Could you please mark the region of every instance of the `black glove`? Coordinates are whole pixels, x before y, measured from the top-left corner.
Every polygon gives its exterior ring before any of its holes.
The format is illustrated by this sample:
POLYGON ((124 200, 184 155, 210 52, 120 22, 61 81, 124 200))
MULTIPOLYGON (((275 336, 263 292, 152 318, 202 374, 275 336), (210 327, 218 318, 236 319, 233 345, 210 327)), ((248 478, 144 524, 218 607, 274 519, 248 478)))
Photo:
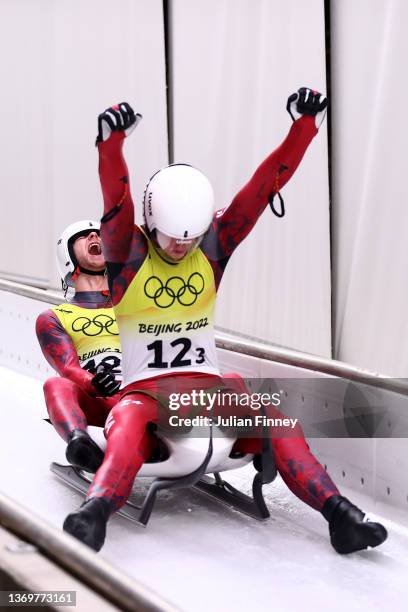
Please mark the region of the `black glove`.
POLYGON ((142 118, 142 115, 138 113, 135 114, 129 103, 123 102, 107 109, 98 116, 98 134, 96 140, 96 144, 107 140, 113 131, 123 131, 126 137, 132 132, 142 118))
POLYGON ((328 102, 327 98, 322 94, 316 91, 304 87, 299 89, 297 93, 292 94, 288 99, 286 108, 291 116, 293 121, 295 121, 303 115, 310 115, 315 117, 316 128, 319 128, 324 119, 328 102))
POLYGON ((116 380, 114 375, 111 371, 112 368, 105 364, 101 364, 97 367, 95 376, 92 378, 91 383, 95 388, 98 394, 104 397, 108 397, 112 396, 118 392, 120 387, 120 382, 116 380))

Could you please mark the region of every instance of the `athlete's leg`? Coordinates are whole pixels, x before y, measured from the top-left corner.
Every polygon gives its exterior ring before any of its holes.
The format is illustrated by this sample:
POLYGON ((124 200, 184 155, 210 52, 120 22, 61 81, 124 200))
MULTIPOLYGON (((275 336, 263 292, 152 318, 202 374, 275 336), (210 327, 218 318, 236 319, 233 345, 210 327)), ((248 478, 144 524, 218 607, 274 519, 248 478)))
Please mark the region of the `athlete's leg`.
MULTIPOLYGON (((313 508, 320 511, 329 524, 329 530, 331 542, 336 551, 342 554, 348 553, 379 545, 387 538, 387 532, 381 524, 365 520, 365 514, 347 499, 341 496, 337 488, 323 467, 312 454, 306 441, 301 427, 297 424, 294 428, 276 427, 270 428, 269 433, 277 468, 281 476, 287 485, 296 496, 313 508)), ((241 452, 258 454, 262 452, 261 438, 244 438, 237 440, 233 450, 241 452)), ((236 374, 227 374, 223 377, 235 379, 233 382, 239 387, 239 393, 248 392, 245 388, 244 381, 236 374)), ((266 411, 268 417, 281 419, 285 416, 273 406, 269 406, 266 411)))
POLYGON ((87 495, 88 499, 94 497, 103 497, 109 501, 113 511, 118 510, 126 501, 131 491, 135 477, 141 466, 150 456, 155 446, 155 442, 147 427, 148 422, 157 422, 157 402, 152 398, 142 394, 133 393, 127 395, 112 409, 105 426, 105 434, 107 438, 104 462, 97 472, 87 495))
MULTIPOLYGON (((285 427, 271 428, 272 444, 278 471, 290 490, 303 501, 320 512, 327 499, 334 495, 340 495, 339 491, 324 468, 311 452, 307 443, 300 425, 296 424, 294 428, 285 427)), ((284 415, 271 405, 268 409, 268 417, 284 419, 284 415)))
POLYGON ((66 441, 73 430, 77 429, 85 431, 88 425, 104 426, 108 414, 111 408, 117 402, 111 398, 92 397, 85 392, 75 383, 63 377, 52 377, 45 382, 44 387, 44 395, 48 413, 52 424, 60 436, 66 441))
MULTIPOLYGON (((313 508, 320 511, 327 500, 333 495, 340 495, 339 491, 323 467, 310 451, 302 432, 301 427, 297 425, 295 430, 289 430, 288 435, 297 437, 275 437, 285 435, 284 428, 270 428, 271 441, 277 469, 282 478, 293 493, 303 501, 313 508)), ((258 454, 262 452, 262 438, 240 438, 234 445, 233 451, 258 454)), ((273 408, 273 411, 268 409, 268 417, 275 418, 284 418, 283 414, 273 408)))
POLYGON ((328 522, 331 542, 337 552, 344 554, 377 546, 387 538, 387 532, 381 524, 365 520, 365 514, 346 498, 342 496, 327 473, 311 452, 304 438, 301 428, 297 424, 298 432, 302 437, 291 438, 287 437, 276 438, 272 441, 279 471, 282 477, 291 490, 301 499, 310 506, 321 512, 328 522))
MULTIPOLYGON (((283 428, 270 428, 271 439, 276 465, 281 476, 292 492, 303 501, 313 508, 321 512, 328 522, 331 542, 337 552, 344 554, 379 545, 387 538, 387 532, 381 524, 367 521, 363 512, 340 494, 337 488, 323 467, 310 451, 300 426, 296 425, 295 429, 285 432, 283 428)), ((247 439, 241 438, 234 446, 235 451, 260 454, 262 446, 260 438, 247 439)), ((283 414, 271 406, 268 410, 268 417, 277 418, 283 418, 283 414)))
POLYGON ((100 550, 106 537, 106 526, 110 515, 121 507, 126 501, 130 493, 135 477, 143 462, 147 460, 155 446, 155 442, 147 429, 147 424, 157 419, 157 402, 151 398, 141 394, 133 393, 125 396, 111 411, 105 427, 105 434, 107 438, 107 447, 103 463, 96 473, 94 480, 88 492, 86 500, 79 510, 68 515, 63 525, 63 529, 95 550, 100 550))
POLYGON ((46 405, 50 420, 59 435, 67 442, 70 433, 75 429, 85 430, 87 426, 87 422, 84 413, 79 404, 79 387, 74 383, 67 379, 56 377, 47 379, 43 387, 46 405))
POLYGON ((100 466, 103 460, 103 452, 87 433, 87 425, 104 426, 109 411, 116 401, 115 397, 110 398, 92 397, 82 390, 78 385, 67 379, 58 376, 47 380, 44 386, 44 391, 47 408, 52 424, 61 437, 67 442, 66 457, 70 464, 78 468, 93 472, 100 466))
MULTIPOLYGON (((296 496, 315 509, 321 510, 326 500, 333 495, 341 495, 323 467, 310 451, 301 428, 297 423, 294 429, 287 427, 270 427, 269 431, 277 469, 287 485, 296 496)), ((262 449, 261 438, 240 438, 234 446, 234 451, 259 454, 262 449)), ((224 378, 231 379, 231 384, 239 393, 249 393, 241 376, 236 373, 225 373, 224 378)), ((284 415, 272 405, 267 407, 267 418, 284 419, 284 415)))

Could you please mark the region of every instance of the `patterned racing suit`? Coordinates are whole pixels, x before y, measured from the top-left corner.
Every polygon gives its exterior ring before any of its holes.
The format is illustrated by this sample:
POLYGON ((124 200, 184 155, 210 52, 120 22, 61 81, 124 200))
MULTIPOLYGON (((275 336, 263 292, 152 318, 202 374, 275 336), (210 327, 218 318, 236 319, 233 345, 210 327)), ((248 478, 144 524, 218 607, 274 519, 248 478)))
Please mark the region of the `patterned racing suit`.
MULTIPOLYGON (((161 259, 144 229, 134 224, 134 209, 129 188, 128 169, 122 153, 124 132, 113 132, 105 142, 99 143, 99 171, 104 200, 104 214, 101 227, 102 244, 107 266, 110 290, 120 332, 123 356, 123 388, 121 401, 112 409, 105 427, 107 446, 104 462, 97 472, 87 497, 105 497, 113 510, 120 508, 129 496, 136 474, 151 452, 152 440, 146 423, 157 421, 157 391, 164 378, 168 377, 186 387, 189 375, 199 379, 203 388, 213 387, 221 381, 216 360, 213 326, 213 310, 215 295, 229 259, 236 248, 246 237, 268 204, 269 194, 278 192, 294 173, 317 130, 313 117, 303 116, 293 123, 285 140, 259 167, 249 181, 234 198, 230 206, 216 213, 212 223, 199 248, 180 262, 172 264, 161 259)), ((299 425, 290 436, 280 435, 271 439, 278 471, 292 492, 313 508, 320 510, 328 498, 340 494, 329 476, 310 451, 299 425)), ((236 442, 233 450, 260 453, 262 440, 243 438, 236 442)))
POLYGON ((98 367, 102 364, 110 367, 116 378, 121 379, 121 350, 117 325, 108 292, 88 291, 90 292, 77 292, 71 302, 62 304, 39 315, 36 324, 36 332, 43 353, 48 362, 58 373, 61 377, 51 377, 44 383, 44 392, 48 413, 51 421, 60 436, 66 441, 70 433, 75 429, 86 430, 87 424, 104 427, 107 416, 120 397, 118 393, 110 397, 101 397, 91 383, 98 367))

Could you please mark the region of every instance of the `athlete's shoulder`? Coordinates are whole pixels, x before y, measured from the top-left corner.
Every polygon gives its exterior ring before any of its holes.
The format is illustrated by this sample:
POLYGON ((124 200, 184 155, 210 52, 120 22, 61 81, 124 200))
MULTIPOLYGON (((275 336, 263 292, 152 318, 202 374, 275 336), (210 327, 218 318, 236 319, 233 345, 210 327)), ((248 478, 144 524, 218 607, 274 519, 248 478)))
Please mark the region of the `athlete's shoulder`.
POLYGON ((38 315, 36 320, 36 324, 43 324, 49 322, 57 321, 55 311, 59 308, 57 307, 53 307, 43 311, 38 315))
POLYGON ((68 303, 63 303, 63 304, 53 307, 48 311, 46 312, 50 312, 56 314, 56 313, 67 314, 72 314, 73 312, 73 306, 75 306, 68 303))
POLYGON ((57 330, 62 332, 63 327, 59 318, 56 314, 54 307, 46 310, 39 314, 37 318, 35 327, 37 336, 39 339, 46 336, 51 333, 52 334, 56 333, 57 330))
POLYGON ((134 230, 127 258, 127 264, 136 273, 146 258, 148 254, 151 241, 146 229, 143 225, 134 225, 134 230))

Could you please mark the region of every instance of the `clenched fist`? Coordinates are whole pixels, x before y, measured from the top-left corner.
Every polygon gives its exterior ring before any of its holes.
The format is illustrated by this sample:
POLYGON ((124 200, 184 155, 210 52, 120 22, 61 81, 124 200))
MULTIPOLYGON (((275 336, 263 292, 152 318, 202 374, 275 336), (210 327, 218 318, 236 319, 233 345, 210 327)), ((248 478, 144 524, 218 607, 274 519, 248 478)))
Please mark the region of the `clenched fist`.
POLYGON ((303 87, 299 89, 297 93, 292 94, 288 99, 286 108, 291 116, 293 121, 295 121, 303 115, 310 115, 315 117, 315 123, 317 128, 319 128, 323 121, 325 116, 328 102, 327 98, 323 94, 308 88, 303 87))
POLYGON ((132 132, 142 118, 142 115, 138 113, 135 114, 131 106, 126 101, 107 109, 98 116, 98 134, 96 140, 96 144, 107 140, 114 131, 118 132, 123 131, 126 138, 132 132))

